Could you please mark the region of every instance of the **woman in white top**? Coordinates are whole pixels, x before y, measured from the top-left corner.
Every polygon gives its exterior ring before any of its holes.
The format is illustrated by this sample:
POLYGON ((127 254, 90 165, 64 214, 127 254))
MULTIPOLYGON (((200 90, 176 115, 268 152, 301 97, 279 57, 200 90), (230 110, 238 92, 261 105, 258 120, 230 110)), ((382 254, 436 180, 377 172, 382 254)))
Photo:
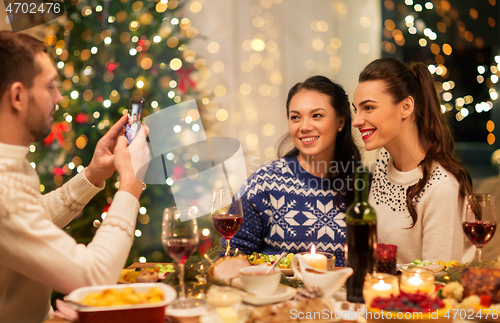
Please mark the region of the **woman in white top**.
POLYGON ((374 61, 364 68, 359 77, 359 84, 355 91, 353 102, 356 114, 352 125, 360 130, 366 151, 382 148, 378 157, 368 202, 376 209, 378 220, 377 227, 379 243, 398 245, 398 262, 407 263, 417 259, 424 259, 432 261, 470 260, 474 255, 467 251, 470 245, 462 232, 462 217, 464 197, 472 193, 472 183, 471 176, 454 152, 454 141, 441 109, 439 98, 433 78, 425 65, 421 63, 414 63, 407 65, 394 58, 383 58, 374 61))

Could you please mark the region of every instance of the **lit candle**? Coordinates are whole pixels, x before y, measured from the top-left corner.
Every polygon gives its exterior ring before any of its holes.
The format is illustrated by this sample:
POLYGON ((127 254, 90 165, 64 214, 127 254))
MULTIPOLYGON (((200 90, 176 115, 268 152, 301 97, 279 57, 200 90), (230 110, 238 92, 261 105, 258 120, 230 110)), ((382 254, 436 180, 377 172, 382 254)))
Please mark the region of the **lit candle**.
POLYGON ((423 280, 420 278, 418 273, 408 279, 408 284, 413 286, 417 286, 417 287, 422 285, 423 284, 423 280))
POLYGON ((380 297, 387 298, 393 295, 398 295, 399 293, 398 279, 394 276, 388 274, 374 273, 374 274, 366 276, 363 288, 363 296, 365 303, 369 306, 372 300, 376 297, 380 297))
POLYGON ((321 254, 317 254, 315 248, 314 243, 311 248, 311 253, 309 254, 303 254, 303 258, 309 266, 313 267, 313 268, 326 271, 327 269, 327 258, 326 256, 321 254))
POLYGON ((373 285, 373 289, 381 292, 390 290, 392 285, 386 284, 382 278, 379 282, 373 285))
POLYGON ((433 273, 429 271, 420 269, 411 269, 403 272, 401 278, 401 290, 408 293, 418 293, 416 292, 425 293, 430 293, 434 292, 435 288, 435 284, 434 277, 433 273))

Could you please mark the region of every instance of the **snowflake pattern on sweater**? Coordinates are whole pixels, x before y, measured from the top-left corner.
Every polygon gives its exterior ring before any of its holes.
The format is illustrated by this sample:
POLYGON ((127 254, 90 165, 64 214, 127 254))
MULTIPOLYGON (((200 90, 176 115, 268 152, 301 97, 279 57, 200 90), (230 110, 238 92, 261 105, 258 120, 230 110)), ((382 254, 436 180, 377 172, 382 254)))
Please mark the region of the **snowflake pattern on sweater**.
MULTIPOLYGON (((244 218, 242 226, 238 232, 231 240, 231 246, 239 248, 241 252, 249 254, 253 252, 259 252, 267 254, 278 254, 285 250, 292 253, 297 253, 309 251, 313 243, 318 251, 333 253, 336 259, 336 266, 345 267, 345 258, 344 251, 346 232, 345 214, 337 206, 337 199, 341 199, 339 204, 341 208, 346 208, 343 196, 330 188, 332 180, 315 177, 304 170, 299 164, 296 157, 283 158, 267 163, 250 176, 246 181, 247 189, 242 199, 244 218)), ((225 244, 224 238, 220 243, 225 244)))

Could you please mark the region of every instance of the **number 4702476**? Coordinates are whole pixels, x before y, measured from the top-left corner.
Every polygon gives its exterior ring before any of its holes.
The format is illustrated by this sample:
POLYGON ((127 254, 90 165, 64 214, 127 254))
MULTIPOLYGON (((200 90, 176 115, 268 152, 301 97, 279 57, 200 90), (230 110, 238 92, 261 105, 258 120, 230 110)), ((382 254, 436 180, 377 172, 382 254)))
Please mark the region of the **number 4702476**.
POLYGON ((466 309, 450 309, 442 316, 451 319, 460 319, 464 320, 467 319, 472 320, 493 319, 495 320, 499 318, 499 314, 496 309, 484 309, 480 310, 466 309))
POLYGON ((10 14, 25 13, 23 14, 33 13, 31 14, 48 13, 52 12, 55 13, 60 13, 61 9, 61 3, 42 3, 38 6, 37 3, 30 3, 24 2, 22 3, 9 3, 6 8, 6 12, 10 14))

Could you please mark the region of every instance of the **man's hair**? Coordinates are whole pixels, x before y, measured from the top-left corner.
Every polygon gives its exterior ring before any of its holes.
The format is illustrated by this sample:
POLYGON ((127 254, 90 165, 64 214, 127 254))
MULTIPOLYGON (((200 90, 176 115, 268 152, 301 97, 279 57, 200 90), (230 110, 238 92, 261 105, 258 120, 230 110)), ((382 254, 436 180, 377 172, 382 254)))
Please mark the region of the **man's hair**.
POLYGON ((42 52, 47 53, 47 48, 43 42, 29 35, 21 33, 14 33, 10 31, 4 30, 0 32, 0 101, 9 87, 15 82, 20 82, 29 89, 32 86, 34 77, 42 71, 41 67, 36 64, 35 59, 36 54, 42 52))

